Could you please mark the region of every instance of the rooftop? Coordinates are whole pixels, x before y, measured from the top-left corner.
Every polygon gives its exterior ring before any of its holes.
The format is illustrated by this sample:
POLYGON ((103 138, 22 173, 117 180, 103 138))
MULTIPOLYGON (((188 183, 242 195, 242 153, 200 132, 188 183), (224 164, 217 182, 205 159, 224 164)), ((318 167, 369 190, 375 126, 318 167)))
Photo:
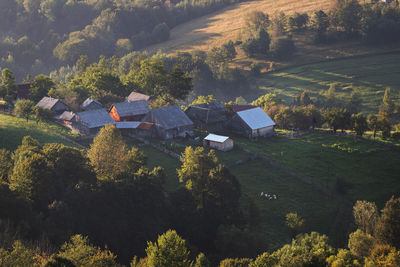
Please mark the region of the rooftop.
POLYGON ((78 116, 82 121, 84 123, 89 127, 87 128, 92 128, 101 127, 107 124, 114 124, 114 121, 109 114, 105 109, 97 109, 93 110, 90 110, 82 112, 77 113, 78 116))
POLYGON ((240 118, 253 130, 259 129, 275 125, 274 121, 261 109, 261 108, 257 107, 255 108, 246 110, 238 112, 237 113, 240 118))
POLYGON ((119 116, 122 117, 132 116, 141 115, 147 114, 150 110, 149 106, 145 100, 137 100, 139 101, 135 101, 131 102, 129 101, 118 103, 116 103, 113 105, 117 111, 119 116))
POLYGON ((229 137, 225 136, 218 135, 212 134, 210 134, 203 139, 205 140, 212 141, 222 143, 229 139, 229 137))

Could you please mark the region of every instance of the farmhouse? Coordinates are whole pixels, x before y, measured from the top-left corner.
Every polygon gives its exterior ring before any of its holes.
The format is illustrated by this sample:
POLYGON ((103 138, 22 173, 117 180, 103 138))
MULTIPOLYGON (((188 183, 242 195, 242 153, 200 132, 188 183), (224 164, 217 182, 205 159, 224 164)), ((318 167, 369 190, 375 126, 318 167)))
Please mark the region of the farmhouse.
POLYGON ((229 122, 229 127, 234 131, 240 134, 250 138, 254 138, 273 135, 274 131, 274 127, 275 123, 261 108, 257 107, 237 112, 231 119, 229 122))
POLYGON ((103 106, 100 102, 89 97, 89 98, 86 99, 80 106, 81 109, 86 111, 89 110, 99 109, 103 108, 103 106))
POLYGON ((65 125, 72 125, 76 118, 76 114, 74 112, 70 111, 64 111, 63 113, 55 117, 58 121, 65 125))
POLYGON ((64 112, 70 110, 68 106, 60 100, 55 98, 49 97, 44 97, 35 105, 37 106, 46 109, 48 109, 56 113, 56 114, 60 114, 64 112))
POLYGON ((195 127, 205 130, 214 132, 223 130, 223 126, 227 119, 226 115, 226 111, 224 107, 220 102, 216 101, 211 101, 213 102, 194 105, 190 106, 185 112, 188 117, 193 121, 195 127))
POLYGON ((185 113, 177 106, 169 106, 150 111, 144 118, 143 121, 153 123, 157 134, 160 138, 167 139, 178 137, 185 137, 193 134, 193 123, 185 113))
POLYGON ((147 95, 135 92, 131 92, 131 94, 125 99, 129 102, 132 102, 142 100, 146 101, 148 104, 150 100, 151 102, 151 97, 147 95))
POLYGON ((150 110, 149 106, 145 100, 141 100, 132 102, 127 101, 123 102, 114 104, 111 107, 109 111, 110 116, 117 122, 120 121, 140 121, 150 110))
POLYGON ((115 122, 116 128, 120 129, 121 133, 125 135, 133 135, 143 137, 155 137, 155 128, 153 123, 144 122, 132 121, 126 122, 128 121, 124 122, 115 122))
POLYGON ((91 110, 77 113, 75 119, 72 123, 71 127, 81 133, 88 135, 96 135, 101 128, 107 124, 115 124, 114 120, 110 116, 106 109, 97 109, 95 110, 91 110))
POLYGON ((222 136, 213 134, 210 134, 204 138, 203 143, 204 146, 208 146, 208 147, 217 149, 223 151, 228 151, 232 149, 233 149, 233 144, 234 146, 233 140, 226 136, 222 136))

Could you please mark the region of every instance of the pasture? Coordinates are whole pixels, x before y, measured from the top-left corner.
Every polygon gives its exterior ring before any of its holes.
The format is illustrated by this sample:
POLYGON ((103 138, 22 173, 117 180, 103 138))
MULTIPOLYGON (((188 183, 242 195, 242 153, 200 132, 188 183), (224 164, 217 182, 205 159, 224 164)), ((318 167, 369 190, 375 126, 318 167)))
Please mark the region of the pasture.
POLYGON ((63 138, 63 136, 70 137, 74 137, 70 130, 52 122, 39 122, 38 124, 33 120, 26 121, 25 119, 2 114, 0 114, 0 148, 5 148, 9 150, 15 150, 21 143, 22 138, 28 135, 38 140, 40 144, 51 143, 60 143, 71 146, 76 146, 63 138))
MULTIPOLYGON (((288 137, 283 134, 279 134, 275 137, 253 141, 239 137, 233 137, 236 144, 260 155, 265 158, 250 159, 241 164, 237 164, 237 160, 244 160, 249 158, 249 154, 243 151, 238 147, 228 152, 216 152, 221 162, 227 165, 240 182, 243 196, 250 197, 254 199, 260 210, 261 216, 261 223, 259 231, 268 243, 270 249, 274 249, 289 241, 291 237, 285 224, 285 215, 290 212, 297 212, 306 220, 304 232, 316 231, 327 234, 334 245, 339 246, 346 246, 348 233, 353 230, 352 219, 352 203, 359 199, 372 201, 376 202, 379 208, 393 195, 400 191, 400 186, 398 182, 400 170, 400 152, 384 145, 351 137, 336 136, 328 134, 313 133, 297 137, 288 137), (268 200, 259 196, 261 192, 278 195, 278 200, 268 200), (298 174, 311 180, 312 184, 307 183, 298 178, 298 174), (269 159, 276 163, 271 166, 269 159)), ((179 185, 177 178, 176 170, 180 165, 179 161, 170 157, 152 148, 145 146, 141 148, 149 158, 149 167, 160 165, 164 167, 167 175, 166 187, 167 191, 175 190, 179 185)), ((195 143, 188 143, 185 145, 195 145, 195 143)), ((183 146, 176 149, 182 151, 183 146)))
POLYGON ((352 92, 352 88, 358 89, 361 94, 362 100, 362 110, 366 112, 377 112, 382 100, 385 88, 392 87, 393 96, 397 98, 400 92, 399 86, 400 82, 400 71, 398 67, 398 63, 400 59, 400 53, 394 53, 383 55, 367 56, 337 60, 325 62, 290 68, 280 71, 263 74, 259 79, 254 80, 254 91, 261 95, 270 92, 274 92, 282 96, 286 101, 289 104, 294 96, 306 90, 310 94, 311 98, 316 98, 317 94, 327 91, 331 83, 336 83, 336 97, 344 100, 341 102, 347 102, 352 92))

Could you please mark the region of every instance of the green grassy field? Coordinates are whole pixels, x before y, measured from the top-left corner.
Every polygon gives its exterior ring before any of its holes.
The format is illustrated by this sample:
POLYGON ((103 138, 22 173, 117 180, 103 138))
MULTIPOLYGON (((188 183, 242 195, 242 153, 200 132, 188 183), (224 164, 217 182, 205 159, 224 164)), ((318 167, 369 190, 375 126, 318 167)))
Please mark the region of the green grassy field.
MULTIPOLYGON (((351 137, 343 137, 326 134, 310 134, 294 138, 287 137, 282 134, 271 138, 254 141, 234 136, 234 141, 238 144, 277 162, 280 167, 270 165, 266 159, 254 159, 238 165, 234 163, 241 159, 246 159, 250 155, 237 148, 229 152, 216 152, 221 162, 229 166, 231 171, 238 179, 242 187, 242 194, 254 199, 259 207, 262 217, 262 222, 260 232, 263 238, 268 241, 270 249, 274 249, 289 241, 290 237, 284 219, 285 215, 289 212, 297 212, 304 217, 306 222, 304 232, 316 231, 327 234, 335 246, 346 246, 348 233, 352 230, 352 202, 359 199, 373 201, 381 208, 391 195, 400 192, 400 186, 398 182, 400 170, 400 152, 387 146, 351 137), (337 196, 332 197, 292 175, 286 170, 292 170, 297 174, 307 177, 315 184, 325 187, 337 196), (335 191, 335 182, 339 178, 346 182, 349 186, 348 192, 342 197, 335 191), (278 195, 278 200, 267 200, 259 197, 261 192, 278 195)), ((147 146, 140 147, 149 158, 148 167, 159 165, 164 166, 167 176, 166 186, 167 191, 175 190, 179 185, 176 174, 176 170, 180 165, 179 161, 147 146)))
POLYGON ((284 97, 287 103, 291 102, 293 96, 300 93, 305 90, 310 93, 311 97, 315 97, 317 93, 326 91, 331 83, 337 83, 337 97, 342 98, 347 102, 352 91, 351 88, 358 88, 362 95, 363 105, 363 110, 367 112, 376 112, 382 100, 385 88, 392 87, 394 96, 398 97, 400 80, 400 69, 398 68, 400 59, 400 53, 394 53, 394 54, 367 56, 356 58, 337 60, 297 67, 290 68, 280 71, 263 74, 260 78, 255 80, 255 88, 257 93, 261 95, 270 92, 274 92, 284 97))
POLYGON ((5 148, 9 150, 13 150, 17 148, 21 143, 22 138, 28 135, 38 140, 41 144, 48 143, 61 143, 66 145, 75 146, 75 145, 65 140, 61 137, 56 135, 55 132, 62 136, 73 137, 69 130, 57 124, 49 122, 39 122, 39 124, 32 120, 27 121, 21 118, 0 114, 0 148, 5 148))
POLYGON ((360 199, 372 201, 376 202, 380 207, 394 194, 400 193, 400 184, 398 183, 400 170, 400 152, 390 147, 351 137, 336 136, 328 134, 308 134, 303 136, 292 138, 277 136, 255 142, 244 139, 235 139, 236 143, 248 148, 251 150, 275 161, 285 168, 289 168, 300 174, 309 178, 314 182, 335 191, 335 185, 338 178, 348 184, 348 190, 346 197, 354 201, 360 199))

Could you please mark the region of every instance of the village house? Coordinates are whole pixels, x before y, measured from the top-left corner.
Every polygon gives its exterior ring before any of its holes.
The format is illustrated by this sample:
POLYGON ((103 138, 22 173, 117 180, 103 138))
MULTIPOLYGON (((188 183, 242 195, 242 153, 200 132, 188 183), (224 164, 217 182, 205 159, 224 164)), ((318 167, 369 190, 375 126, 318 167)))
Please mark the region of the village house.
POLYGON ((213 102, 200 104, 189 106, 185 112, 188 117, 193 121, 195 127, 200 129, 209 131, 214 132, 223 131, 224 127, 224 124, 227 120, 225 107, 221 103, 217 101, 211 101, 213 102))
POLYGON ((75 113, 71 111, 64 111, 63 113, 55 117, 57 121, 61 123, 66 126, 70 126, 75 121, 76 117, 76 113, 75 113))
POLYGON ((213 134, 208 134, 203 140, 203 145, 208 147, 217 149, 223 151, 228 151, 233 149, 234 143, 232 139, 226 136, 217 135, 213 134))
POLYGON ((270 136, 274 134, 274 127, 275 123, 260 107, 254 107, 256 108, 247 109, 237 112, 231 119, 228 123, 229 128, 233 131, 240 134, 250 138, 254 138, 261 137, 270 136))
POLYGON ((121 133, 121 134, 130 136, 131 135, 142 137, 154 137, 156 136, 154 124, 152 123, 147 122, 129 121, 126 121, 122 122, 115 122, 115 124, 116 128, 120 129, 121 133))
POLYGON ((100 102, 89 97, 80 105, 80 108, 85 111, 90 110, 99 109, 103 108, 103 106, 100 102))
POLYGON ((142 100, 146 101, 148 103, 152 102, 151 101, 151 97, 147 95, 135 92, 131 92, 131 93, 126 99, 126 101, 131 102, 142 100))
POLYGON ((64 111, 68 111, 70 110, 68 106, 60 100, 55 98, 49 97, 43 97, 36 105, 36 106, 53 111, 54 113, 59 114, 63 113, 64 111))
POLYGON ((146 114, 150 112, 150 108, 145 100, 138 100, 140 101, 129 102, 129 101, 118 103, 113 104, 111 107, 109 111, 110 116, 117 122, 122 121, 140 121, 146 114))
POLYGON ((107 124, 113 124, 115 123, 109 114, 106 109, 97 109, 95 110, 90 110, 77 113, 74 120, 72 121, 71 128, 83 134, 90 135, 95 135, 99 132, 100 128, 101 128, 107 124))
POLYGON ((159 138, 165 139, 169 139, 177 137, 184 137, 193 135, 193 123, 185 113, 177 106, 169 106, 167 107, 159 108, 151 111, 144 117, 143 122, 148 122, 153 123, 157 134, 159 138))

